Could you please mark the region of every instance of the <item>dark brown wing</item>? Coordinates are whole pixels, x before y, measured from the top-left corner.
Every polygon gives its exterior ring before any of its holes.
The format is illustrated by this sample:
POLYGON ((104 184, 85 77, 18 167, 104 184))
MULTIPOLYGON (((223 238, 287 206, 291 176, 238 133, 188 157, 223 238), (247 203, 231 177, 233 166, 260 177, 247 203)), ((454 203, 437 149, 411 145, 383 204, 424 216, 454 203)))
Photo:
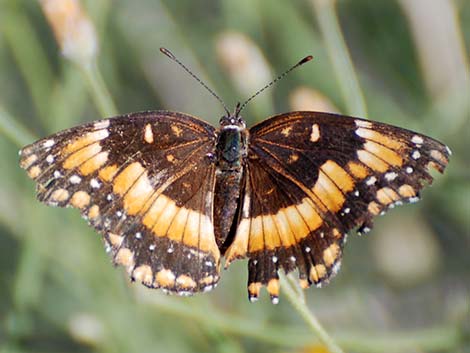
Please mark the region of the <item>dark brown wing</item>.
POLYGON ((37 183, 38 199, 46 204, 61 207, 70 206, 78 208, 91 225, 102 234, 115 263, 124 265, 132 277, 150 287, 159 287, 182 295, 211 289, 219 280, 220 254, 215 241, 212 216, 215 168, 208 155, 214 152, 215 140, 214 128, 202 121, 184 114, 165 111, 137 113, 99 121, 63 131, 25 147, 20 152, 21 157, 20 164, 37 183))
POLYGON ((279 291, 278 274, 279 269, 289 272, 298 268, 301 286, 306 287, 313 283, 321 285, 337 272, 341 259, 343 245, 348 231, 359 226, 359 232, 367 232, 372 226, 373 217, 398 204, 417 201, 424 181, 431 182, 432 178, 428 172, 429 165, 442 172, 447 164, 450 151, 446 146, 428 137, 403 129, 380 123, 332 114, 308 112, 295 112, 277 116, 258 124, 250 130, 250 142, 240 223, 234 241, 226 254, 228 263, 236 258, 248 256, 249 260, 249 296, 253 299, 257 298, 261 286, 265 285, 275 302, 279 291))

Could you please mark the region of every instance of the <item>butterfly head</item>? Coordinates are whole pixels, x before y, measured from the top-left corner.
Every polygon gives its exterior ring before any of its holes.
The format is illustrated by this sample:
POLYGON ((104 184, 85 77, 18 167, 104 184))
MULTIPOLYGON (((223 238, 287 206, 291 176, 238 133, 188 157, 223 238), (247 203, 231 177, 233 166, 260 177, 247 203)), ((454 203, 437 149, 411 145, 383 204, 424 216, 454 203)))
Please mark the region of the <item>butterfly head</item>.
POLYGON ((234 127, 242 129, 246 128, 246 123, 239 113, 240 113, 240 103, 238 103, 233 114, 224 114, 219 121, 221 127, 234 127))

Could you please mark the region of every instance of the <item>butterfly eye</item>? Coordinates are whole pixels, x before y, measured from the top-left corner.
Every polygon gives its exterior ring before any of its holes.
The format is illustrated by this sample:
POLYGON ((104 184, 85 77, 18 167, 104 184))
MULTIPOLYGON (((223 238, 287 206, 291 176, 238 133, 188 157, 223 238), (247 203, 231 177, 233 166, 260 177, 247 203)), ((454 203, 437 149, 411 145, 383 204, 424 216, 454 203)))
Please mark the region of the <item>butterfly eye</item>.
POLYGON ((242 127, 245 128, 246 126, 246 124, 244 120, 240 115, 237 119, 237 125, 242 127))
POLYGON ((219 119, 219 124, 224 125, 226 125, 230 119, 230 117, 225 115, 223 116, 219 119))

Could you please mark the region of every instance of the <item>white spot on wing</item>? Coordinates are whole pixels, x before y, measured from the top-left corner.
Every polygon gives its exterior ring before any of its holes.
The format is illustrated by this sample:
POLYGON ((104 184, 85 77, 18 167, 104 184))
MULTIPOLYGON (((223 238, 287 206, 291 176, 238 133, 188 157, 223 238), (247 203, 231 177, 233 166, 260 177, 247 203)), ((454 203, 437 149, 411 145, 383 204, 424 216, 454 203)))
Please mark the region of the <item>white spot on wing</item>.
POLYGON ((106 129, 102 129, 94 132, 89 133, 88 135, 93 138, 94 141, 97 141, 102 140, 108 137, 109 135, 109 131, 106 129))
POLYGON ((423 144, 423 142, 424 142, 422 137, 418 135, 414 135, 411 140, 414 144, 423 144))
POLYGON ((81 182, 81 178, 77 175, 72 175, 69 179, 69 181, 73 184, 79 184, 81 182))
POLYGON ((53 155, 49 155, 46 157, 46 161, 50 164, 52 164, 54 161, 54 157, 53 155))
POLYGON ((43 147, 48 148, 52 147, 55 143, 56 142, 52 139, 48 139, 50 140, 46 140, 43 144, 43 147))
POLYGON ((94 127, 96 130, 100 129, 104 129, 108 127, 110 125, 110 121, 108 120, 102 120, 94 123, 94 127))
POLYGON ((319 140, 320 136, 320 132, 318 124, 313 124, 312 127, 312 129, 310 137, 310 141, 313 142, 317 142, 319 140))
POLYGON ((388 181, 392 181, 399 175, 395 172, 390 172, 385 174, 385 179, 388 181))
POLYGON ((90 186, 93 188, 99 188, 101 185, 99 181, 96 179, 94 178, 90 180, 90 186))
POLYGON ((152 129, 151 124, 146 124, 145 128, 144 137, 145 142, 149 143, 153 143, 154 141, 154 137, 152 129))
POLYGON ((355 122, 356 126, 361 127, 367 128, 371 128, 372 127, 372 123, 367 121, 361 120, 355 120, 355 122))
POLYGON ((366 182, 367 183, 365 184, 370 186, 375 184, 377 180, 378 179, 374 176, 372 176, 368 178, 366 182))
POLYGON ((421 157, 421 153, 419 151, 415 150, 414 152, 413 150, 411 157, 416 160, 420 158, 421 157))
POLYGON ((205 286, 203 289, 203 292, 207 292, 212 290, 214 287, 213 285, 207 285, 209 286, 205 286))

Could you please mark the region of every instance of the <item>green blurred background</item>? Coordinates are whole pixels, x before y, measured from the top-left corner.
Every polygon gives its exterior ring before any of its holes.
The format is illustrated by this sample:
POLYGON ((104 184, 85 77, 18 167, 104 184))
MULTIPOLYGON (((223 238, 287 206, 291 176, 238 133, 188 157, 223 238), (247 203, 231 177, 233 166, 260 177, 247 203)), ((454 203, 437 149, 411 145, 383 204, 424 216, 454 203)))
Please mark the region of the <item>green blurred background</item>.
POLYGON ((306 290, 307 305, 346 352, 470 352, 470 254, 469 89, 470 1, 462 0, 331 1, 327 0, 270 1, 266 0, 139 0, 40 1, 0 0, 0 318, 0 352, 328 352, 282 294, 279 306, 272 305, 265 294, 257 304, 248 303, 246 291, 246 261, 239 261, 225 271, 217 290, 190 298, 171 297, 129 282, 122 268, 114 270, 98 235, 84 223, 76 210, 51 209, 34 200, 34 185, 17 165, 19 147, 64 128, 111 115, 150 109, 167 109, 187 112, 215 124, 224 112, 218 102, 157 49, 163 45, 170 49, 224 99, 230 108, 309 53, 316 59, 293 73, 252 102, 243 114, 250 125, 270 115, 295 109, 330 110, 389 123, 422 132, 448 144, 454 153, 445 175, 438 175, 432 188, 425 189, 421 203, 400 207, 377 220, 374 231, 366 237, 351 236, 346 247, 342 270, 327 288, 306 290))

